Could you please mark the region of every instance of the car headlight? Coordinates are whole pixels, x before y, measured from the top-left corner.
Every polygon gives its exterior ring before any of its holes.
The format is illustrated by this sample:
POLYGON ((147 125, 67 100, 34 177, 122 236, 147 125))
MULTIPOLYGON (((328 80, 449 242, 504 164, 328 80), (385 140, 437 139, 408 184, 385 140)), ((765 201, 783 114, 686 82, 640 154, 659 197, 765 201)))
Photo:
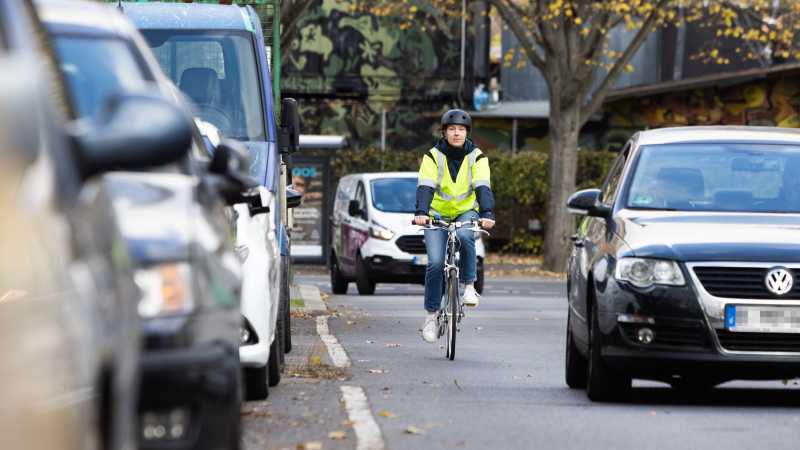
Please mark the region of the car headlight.
POLYGON ((388 229, 375 223, 370 226, 370 235, 375 238, 383 240, 391 240, 395 234, 388 229))
POLYGON ((190 278, 190 269, 188 263, 164 264, 145 269, 137 270, 134 275, 134 279, 142 294, 137 308, 141 318, 152 318, 190 312, 194 307, 190 278))
POLYGON ((685 281, 679 266, 675 261, 644 258, 623 258, 617 261, 615 272, 615 277, 617 280, 626 281, 638 287, 645 288, 657 284, 679 286, 685 285, 685 281))

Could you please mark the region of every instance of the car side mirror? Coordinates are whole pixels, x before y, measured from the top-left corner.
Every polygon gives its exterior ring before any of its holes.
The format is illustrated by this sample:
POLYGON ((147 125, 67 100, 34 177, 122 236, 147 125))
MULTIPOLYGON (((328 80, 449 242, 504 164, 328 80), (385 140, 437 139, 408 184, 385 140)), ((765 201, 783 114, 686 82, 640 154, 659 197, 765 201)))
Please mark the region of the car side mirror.
POLYGON ((611 208, 607 205, 601 203, 600 198, 603 192, 599 189, 586 189, 577 192, 570 196, 567 202, 567 206, 570 213, 578 215, 584 215, 607 218, 611 217, 611 208))
POLYGON ((363 211, 359 206, 359 204, 357 200, 351 200, 349 203, 348 208, 348 212, 350 216, 357 217, 361 217, 365 216, 363 211))
POLYGON ((85 179, 97 174, 114 170, 141 170, 176 162, 185 157, 190 147, 192 137, 191 118, 177 106, 162 98, 143 95, 115 95, 109 99, 99 121, 80 121, 68 130, 76 149, 81 176, 85 179))
POLYGON ((250 158, 244 145, 237 141, 224 138, 213 150, 213 155, 208 167, 208 172, 220 176, 226 181, 219 185, 219 192, 229 205, 249 201, 249 197, 244 196, 245 192, 259 185, 258 181, 253 178, 249 173, 250 158))
POLYGON ((279 148, 282 154, 291 154, 297 152, 300 147, 299 143, 300 129, 300 119, 296 100, 292 98, 283 98, 281 105, 281 123, 279 135, 279 148))
POLYGON ((300 206, 302 201, 303 194, 293 189, 286 187, 286 196, 287 208, 294 208, 300 206))

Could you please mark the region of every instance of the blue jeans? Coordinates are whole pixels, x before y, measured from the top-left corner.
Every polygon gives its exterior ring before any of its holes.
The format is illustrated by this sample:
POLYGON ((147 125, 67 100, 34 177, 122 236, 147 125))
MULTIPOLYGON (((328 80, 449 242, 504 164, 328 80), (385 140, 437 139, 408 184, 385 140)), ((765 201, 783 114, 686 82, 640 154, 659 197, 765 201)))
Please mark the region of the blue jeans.
MULTIPOLYGON (((444 266, 446 254, 447 230, 429 230, 424 231, 428 260, 425 279, 425 298, 424 305, 427 312, 435 312, 439 310, 443 294, 444 272, 444 266)), ((465 283, 473 283, 476 279, 476 256, 474 231, 470 229, 462 229, 457 232, 457 237, 460 242, 460 280, 465 283)), ((469 211, 457 217, 455 221, 462 221, 477 220, 480 216, 474 211, 469 211)))

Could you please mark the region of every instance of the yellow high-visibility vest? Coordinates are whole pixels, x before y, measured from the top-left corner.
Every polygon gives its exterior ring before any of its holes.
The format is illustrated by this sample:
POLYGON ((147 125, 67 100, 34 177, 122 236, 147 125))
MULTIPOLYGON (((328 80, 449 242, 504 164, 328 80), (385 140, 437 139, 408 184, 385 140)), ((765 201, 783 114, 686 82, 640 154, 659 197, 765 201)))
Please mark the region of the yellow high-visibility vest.
POLYGON ((478 205, 475 190, 478 186, 485 186, 490 187, 490 172, 488 158, 477 147, 467 155, 461 165, 456 180, 453 180, 447 166, 447 157, 434 146, 423 158, 419 172, 418 185, 432 187, 435 191, 429 214, 433 215, 437 214, 443 218, 451 220, 466 212, 473 210, 478 211, 478 205))

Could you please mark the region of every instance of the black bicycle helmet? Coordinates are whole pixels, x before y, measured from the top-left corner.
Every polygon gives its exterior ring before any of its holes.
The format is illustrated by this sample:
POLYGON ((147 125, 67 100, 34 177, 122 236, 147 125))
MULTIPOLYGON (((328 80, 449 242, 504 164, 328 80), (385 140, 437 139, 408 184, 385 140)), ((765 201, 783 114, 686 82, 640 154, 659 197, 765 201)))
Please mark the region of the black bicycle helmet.
POLYGON ((441 127, 443 131, 449 125, 462 125, 466 127, 468 132, 472 126, 472 120, 470 116, 466 111, 459 109, 452 109, 443 114, 441 121, 441 127))

